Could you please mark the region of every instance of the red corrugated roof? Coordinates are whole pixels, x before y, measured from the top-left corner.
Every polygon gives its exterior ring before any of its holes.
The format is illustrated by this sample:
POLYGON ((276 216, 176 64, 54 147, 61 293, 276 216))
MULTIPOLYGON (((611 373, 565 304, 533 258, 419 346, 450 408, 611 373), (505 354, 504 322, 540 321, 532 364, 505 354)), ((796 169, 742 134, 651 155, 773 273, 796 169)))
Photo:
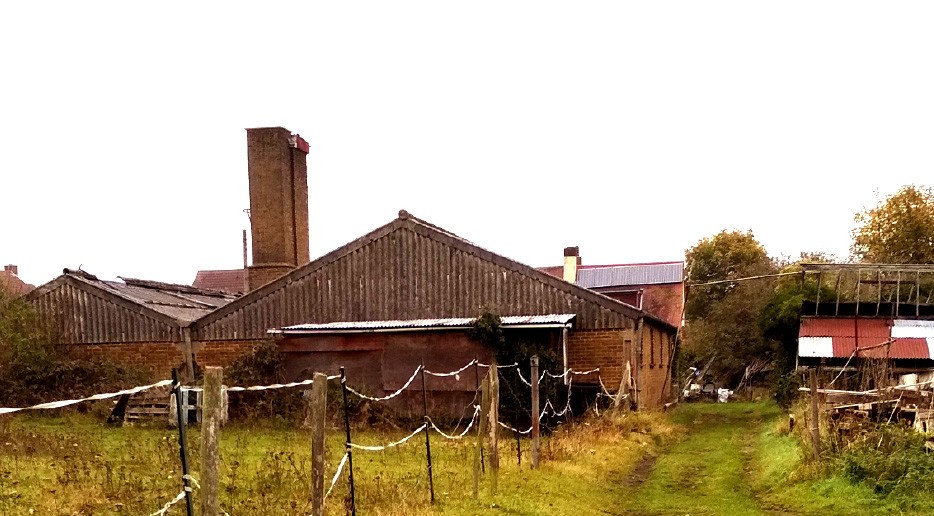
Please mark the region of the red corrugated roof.
POLYGON ((923 338, 900 338, 892 339, 891 334, 895 322, 890 318, 860 318, 850 317, 834 318, 804 317, 801 321, 798 337, 832 337, 833 357, 844 358, 850 357, 858 347, 860 351, 857 356, 873 358, 925 359, 931 358, 927 340, 923 338), (888 345, 882 345, 891 339, 895 341, 888 345))

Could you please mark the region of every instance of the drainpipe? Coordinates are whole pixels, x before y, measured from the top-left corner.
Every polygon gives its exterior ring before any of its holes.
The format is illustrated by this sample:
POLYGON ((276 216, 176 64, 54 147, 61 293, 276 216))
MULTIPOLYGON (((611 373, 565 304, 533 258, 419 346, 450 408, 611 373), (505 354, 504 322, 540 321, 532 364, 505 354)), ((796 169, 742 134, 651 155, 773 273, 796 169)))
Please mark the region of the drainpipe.
POLYGON ((637 364, 635 370, 636 395, 634 400, 637 410, 642 410, 642 380, 643 358, 643 338, 644 316, 640 316, 637 323, 636 345, 637 357, 637 364))

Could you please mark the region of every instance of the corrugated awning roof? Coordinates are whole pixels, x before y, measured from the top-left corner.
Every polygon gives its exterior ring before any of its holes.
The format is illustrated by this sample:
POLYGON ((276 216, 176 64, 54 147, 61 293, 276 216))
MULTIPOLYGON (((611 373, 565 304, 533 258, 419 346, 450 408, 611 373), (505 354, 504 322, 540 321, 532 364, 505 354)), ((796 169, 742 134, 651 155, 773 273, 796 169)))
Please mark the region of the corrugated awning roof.
MULTIPOLYGON (((284 334, 331 333, 350 332, 372 332, 402 330, 445 329, 468 328, 476 318, 442 318, 440 319, 427 319, 339 322, 315 324, 303 324, 270 330, 269 333, 284 334)), ((501 318, 501 323, 504 328, 515 327, 556 327, 568 325, 574 318, 576 314, 553 314, 549 315, 507 316, 501 318)))
POLYGON ((934 321, 881 318, 845 317, 835 318, 803 317, 799 331, 799 357, 846 358, 853 356, 876 358, 909 359, 934 359, 934 321))
POLYGON ((578 268, 576 285, 586 288, 596 288, 617 286, 680 283, 683 279, 684 262, 674 262, 672 263, 640 264, 582 268, 578 268))

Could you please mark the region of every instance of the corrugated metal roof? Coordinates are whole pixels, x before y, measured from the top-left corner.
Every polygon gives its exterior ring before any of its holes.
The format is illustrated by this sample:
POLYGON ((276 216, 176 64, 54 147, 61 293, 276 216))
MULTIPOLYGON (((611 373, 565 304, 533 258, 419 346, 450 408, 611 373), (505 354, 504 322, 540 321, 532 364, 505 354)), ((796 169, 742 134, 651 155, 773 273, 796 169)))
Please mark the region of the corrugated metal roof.
POLYGON ((858 356, 873 358, 916 359, 934 359, 934 321, 930 321, 878 318, 862 318, 848 317, 834 318, 804 317, 801 322, 799 333, 799 356, 806 357, 849 358, 859 348, 858 356), (832 353, 828 355, 826 346, 829 342, 832 346, 832 353), (892 344, 882 345, 891 339, 892 344))
MULTIPOLYGON (((317 324, 303 324, 290 326, 277 330, 270 330, 270 333, 286 333, 290 334, 339 332, 348 331, 374 331, 404 329, 446 328, 465 328, 470 326, 475 318, 441 318, 439 319, 426 319, 371 321, 336 322, 317 324)), ((501 323, 503 327, 530 325, 566 325, 576 316, 572 314, 551 314, 549 315, 512 316, 501 317, 501 323)))
POLYGON ((680 283, 683 279, 683 272, 684 264, 680 262, 670 263, 626 265, 592 268, 578 268, 576 285, 586 288, 596 288, 616 286, 660 284, 671 283, 680 283))
POLYGON ((891 333, 892 337, 899 338, 934 338, 934 321, 924 320, 895 320, 891 333))
POLYGON ((84 279, 129 300, 146 306, 156 311, 183 322, 191 322, 234 300, 236 296, 209 291, 198 291, 190 286, 180 284, 177 289, 171 284, 149 282, 144 287, 142 282, 128 278, 124 282, 84 279))

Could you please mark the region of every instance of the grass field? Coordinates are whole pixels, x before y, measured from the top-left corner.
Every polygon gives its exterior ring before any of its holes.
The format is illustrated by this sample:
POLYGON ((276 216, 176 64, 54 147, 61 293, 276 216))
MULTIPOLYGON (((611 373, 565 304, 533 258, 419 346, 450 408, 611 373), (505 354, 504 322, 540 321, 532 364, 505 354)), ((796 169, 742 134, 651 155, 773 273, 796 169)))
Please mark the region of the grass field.
MULTIPOLYGON (((354 451, 358 513, 376 515, 454 514, 542 514, 571 515, 592 514, 616 503, 613 489, 644 455, 655 452, 672 431, 661 415, 631 413, 623 417, 595 419, 560 430, 543 440, 541 471, 531 472, 528 439, 523 441, 523 464, 517 465, 515 440, 503 435, 498 493, 490 493, 490 475, 483 476, 479 500, 472 498, 473 439, 452 442, 432 433, 436 504, 429 504, 423 437, 419 435, 401 446, 381 452, 354 451)), ((112 428, 101 424, 102 419, 78 413, 52 417, 22 414, 0 420, 0 514, 52 514, 149 515, 181 491, 177 432, 161 426, 112 428)), ((297 515, 309 513, 310 434, 302 429, 230 425, 222 430, 221 508, 231 515, 297 515)), ((378 446, 407 435, 407 429, 355 432, 355 443, 378 446)), ((342 431, 329 431, 328 482, 343 454, 342 431)), ((348 487, 345 474, 327 501, 327 514, 343 514, 348 487)), ((191 428, 188 437, 195 478, 200 463, 197 428, 191 428)), ((183 506, 178 504, 168 514, 183 514, 183 506)))
MULTIPOLYGON (((630 413, 623 416, 590 417, 560 428, 543 441, 541 470, 529 470, 529 440, 523 439, 523 464, 517 465, 515 440, 503 433, 498 493, 492 493, 489 473, 482 478, 479 500, 472 497, 473 433, 463 441, 449 441, 432 432, 436 504, 429 503, 423 435, 418 435, 403 445, 382 452, 354 451, 358 514, 365 515, 574 515, 607 514, 623 516, 672 515, 714 516, 899 514, 909 516, 934 515, 934 496, 926 493, 882 494, 863 482, 854 484, 844 473, 805 462, 798 435, 785 431, 787 417, 770 403, 703 404, 681 405, 671 414, 630 413)), ((181 487, 177 432, 161 425, 115 428, 104 426, 100 417, 74 413, 52 416, 21 414, 0 418, 0 515, 52 514, 149 515, 177 494, 181 487)), ((234 424, 222 429, 221 507, 230 515, 303 515, 309 513, 310 434, 304 429, 234 424)), ((391 430, 355 429, 354 442, 365 445, 382 445, 407 435, 410 427, 391 430)), ((348 486, 345 472, 326 503, 329 515, 344 514, 348 486)), ((343 454, 342 429, 329 431, 328 482, 343 454)), ((191 460, 196 479, 200 463, 197 427, 189 430, 191 460)), ((168 514, 184 514, 183 506, 177 504, 168 514)))

